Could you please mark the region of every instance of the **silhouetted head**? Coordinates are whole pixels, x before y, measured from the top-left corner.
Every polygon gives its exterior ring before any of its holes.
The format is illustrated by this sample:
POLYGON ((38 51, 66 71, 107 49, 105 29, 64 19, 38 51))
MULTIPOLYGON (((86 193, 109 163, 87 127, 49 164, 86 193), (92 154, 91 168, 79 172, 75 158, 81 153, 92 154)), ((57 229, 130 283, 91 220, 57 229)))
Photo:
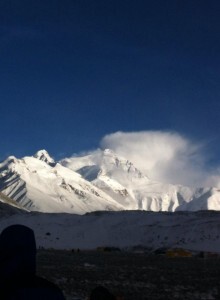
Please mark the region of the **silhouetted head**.
POLYGON ((36 266, 36 245, 35 238, 33 230, 23 225, 11 225, 3 230, 0 236, 0 279, 6 280, 16 278, 27 277, 35 274, 36 266))
POLYGON ((114 295, 113 295, 105 288, 101 286, 96 287, 93 291, 92 291, 90 296, 90 300, 114 300, 116 299, 114 295))

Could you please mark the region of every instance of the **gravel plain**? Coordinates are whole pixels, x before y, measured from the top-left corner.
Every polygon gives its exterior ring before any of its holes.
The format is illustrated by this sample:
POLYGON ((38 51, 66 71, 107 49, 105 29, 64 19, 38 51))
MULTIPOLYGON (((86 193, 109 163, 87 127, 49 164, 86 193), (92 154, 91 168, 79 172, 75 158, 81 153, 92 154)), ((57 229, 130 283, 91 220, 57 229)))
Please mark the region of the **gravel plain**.
POLYGON ((55 283, 63 290, 67 300, 82 300, 87 299, 91 290, 98 285, 103 285, 114 293, 123 295, 125 300, 142 300, 149 299, 153 300, 166 299, 182 299, 186 300, 207 299, 220 299, 219 295, 220 277, 220 258, 201 258, 197 257, 175 258, 169 258, 164 256, 144 253, 118 252, 82 251, 40 250, 39 249, 37 257, 37 274, 55 283))

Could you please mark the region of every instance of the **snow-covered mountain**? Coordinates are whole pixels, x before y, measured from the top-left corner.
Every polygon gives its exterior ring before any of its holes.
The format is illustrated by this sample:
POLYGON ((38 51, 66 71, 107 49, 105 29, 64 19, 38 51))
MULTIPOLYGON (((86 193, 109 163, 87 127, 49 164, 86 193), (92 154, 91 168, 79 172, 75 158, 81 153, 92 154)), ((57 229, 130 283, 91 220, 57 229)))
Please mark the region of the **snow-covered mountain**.
POLYGON ((81 175, 69 169, 64 167, 58 163, 56 164, 49 156, 47 152, 42 150, 32 157, 26 157, 19 159, 11 156, 0 164, 0 190, 6 195, 17 201, 22 206, 32 211, 51 212, 60 212, 77 213, 81 214, 89 211, 102 210, 120 210, 124 208, 102 191, 89 182, 82 178, 81 175))
POLYGON ((215 188, 195 188, 195 189, 179 185, 165 184, 151 180, 140 171, 130 162, 125 158, 120 157, 111 150, 107 149, 103 151, 100 150, 88 155, 80 157, 74 157, 66 159, 60 161, 61 164, 81 174, 86 179, 105 192, 119 203, 124 206, 125 209, 155 211, 166 211, 187 210, 192 211, 213 209, 211 210, 220 210, 220 191, 215 188))
POLYGON ((195 189, 178 185, 166 184, 153 181, 139 170, 129 161, 125 158, 119 156, 110 149, 96 151, 91 154, 80 157, 73 157, 61 160, 60 162, 55 162, 45 150, 40 150, 33 156, 20 159, 10 156, 0 164, 0 191, 5 195, 13 199, 21 206, 31 211, 52 212, 62 212, 82 214, 93 211, 102 210, 136 210, 159 211, 170 211, 170 212, 182 210, 190 211, 205 210, 220 210, 220 191, 215 188, 205 188, 195 189))

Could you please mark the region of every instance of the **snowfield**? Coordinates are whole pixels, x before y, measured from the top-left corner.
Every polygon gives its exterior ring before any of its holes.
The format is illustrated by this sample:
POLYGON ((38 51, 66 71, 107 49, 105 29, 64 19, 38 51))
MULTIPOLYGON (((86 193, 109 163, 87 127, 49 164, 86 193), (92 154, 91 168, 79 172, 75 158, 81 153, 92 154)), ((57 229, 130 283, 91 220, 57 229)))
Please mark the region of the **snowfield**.
POLYGON ((96 249, 97 247, 108 246, 118 247, 125 250, 132 250, 133 247, 140 246, 153 249, 164 247, 177 247, 186 248, 191 250, 220 252, 220 212, 209 211, 195 212, 180 212, 170 213, 160 212, 160 213, 140 211, 101 212, 88 213, 84 215, 66 214, 55 214, 26 212, 18 210, 21 212, 14 211, 5 216, 1 215, 0 226, 0 230, 11 224, 23 224, 32 228, 35 232, 38 247, 61 249, 96 249))

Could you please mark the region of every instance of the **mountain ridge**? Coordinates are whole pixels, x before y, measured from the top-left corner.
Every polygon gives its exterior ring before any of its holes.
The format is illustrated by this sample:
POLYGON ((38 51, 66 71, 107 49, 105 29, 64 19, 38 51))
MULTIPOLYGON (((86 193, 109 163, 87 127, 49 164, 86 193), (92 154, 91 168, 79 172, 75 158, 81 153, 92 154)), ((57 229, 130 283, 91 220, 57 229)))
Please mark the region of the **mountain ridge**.
POLYGON ((51 157, 46 150, 41 150, 32 156, 27 156, 20 159, 13 156, 8 157, 6 160, 0 163, 0 191, 15 200, 21 206, 31 211, 50 212, 62 212, 83 214, 87 212, 102 210, 135 210, 160 211, 168 211, 172 212, 181 210, 192 211, 213 209, 214 210, 220 210, 220 191, 215 188, 191 188, 179 185, 167 184, 154 181, 137 169, 132 162, 123 157, 118 156, 115 152, 109 149, 95 151, 95 152, 79 157, 72 157, 56 161, 51 157))

